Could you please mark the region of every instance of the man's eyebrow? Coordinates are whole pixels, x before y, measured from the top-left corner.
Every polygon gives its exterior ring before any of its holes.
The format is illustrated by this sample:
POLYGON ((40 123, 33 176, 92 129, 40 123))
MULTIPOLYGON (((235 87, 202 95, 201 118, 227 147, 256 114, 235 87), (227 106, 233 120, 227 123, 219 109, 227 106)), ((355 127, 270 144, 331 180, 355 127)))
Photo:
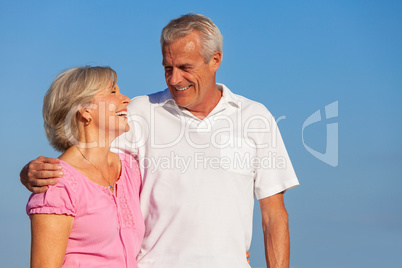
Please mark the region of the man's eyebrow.
MULTIPOLYGON (((194 66, 194 65, 186 63, 184 64, 182 64, 177 67, 182 68, 187 68, 191 67, 190 68, 194 66)), ((162 66, 167 67, 172 67, 171 65, 167 64, 166 63, 162 61, 162 66)))
POLYGON ((183 64, 178 67, 183 68, 193 67, 193 65, 191 64, 183 64))

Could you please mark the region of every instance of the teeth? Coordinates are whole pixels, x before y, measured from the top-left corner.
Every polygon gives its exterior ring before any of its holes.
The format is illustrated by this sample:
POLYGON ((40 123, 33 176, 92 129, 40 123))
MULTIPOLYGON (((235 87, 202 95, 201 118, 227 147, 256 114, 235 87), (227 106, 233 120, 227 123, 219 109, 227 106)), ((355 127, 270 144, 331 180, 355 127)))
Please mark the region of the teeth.
POLYGON ((183 91, 189 88, 191 86, 186 86, 188 87, 179 88, 175 90, 182 91, 183 91))
POLYGON ((117 112, 116 115, 119 116, 127 116, 127 112, 125 111, 120 111, 122 112, 117 112))

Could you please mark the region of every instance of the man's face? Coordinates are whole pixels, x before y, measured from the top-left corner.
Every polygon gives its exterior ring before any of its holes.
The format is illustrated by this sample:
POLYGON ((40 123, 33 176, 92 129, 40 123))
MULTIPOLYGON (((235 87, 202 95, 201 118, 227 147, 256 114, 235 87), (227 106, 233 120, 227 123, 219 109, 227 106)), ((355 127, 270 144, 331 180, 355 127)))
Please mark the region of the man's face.
POLYGON ((194 114, 200 114, 206 116, 216 105, 220 98, 220 91, 216 89, 215 75, 216 71, 219 67, 221 59, 221 53, 217 51, 207 64, 201 55, 201 47, 198 33, 194 31, 186 36, 170 44, 164 45, 162 49, 163 59, 163 64, 165 71, 165 77, 167 85, 174 99, 178 105, 187 109, 194 114))

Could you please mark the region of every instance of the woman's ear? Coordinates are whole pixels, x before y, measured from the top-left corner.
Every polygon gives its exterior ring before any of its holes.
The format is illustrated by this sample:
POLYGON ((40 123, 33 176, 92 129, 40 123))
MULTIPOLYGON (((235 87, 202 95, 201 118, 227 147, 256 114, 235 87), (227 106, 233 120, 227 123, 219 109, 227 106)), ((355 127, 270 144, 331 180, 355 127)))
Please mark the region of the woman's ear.
POLYGON ((90 109, 90 105, 79 105, 78 109, 78 113, 79 117, 80 118, 85 122, 90 123, 92 121, 92 117, 90 109))

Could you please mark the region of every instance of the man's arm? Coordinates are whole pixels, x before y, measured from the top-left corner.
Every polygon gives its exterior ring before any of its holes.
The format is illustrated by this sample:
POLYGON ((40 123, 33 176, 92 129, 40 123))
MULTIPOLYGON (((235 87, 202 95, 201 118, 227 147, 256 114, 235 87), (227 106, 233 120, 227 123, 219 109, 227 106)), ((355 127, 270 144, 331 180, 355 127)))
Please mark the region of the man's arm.
POLYGON ((259 200, 262 216, 262 223, 264 235, 265 253, 267 265, 268 268, 289 268, 290 244, 288 222, 288 215, 284 205, 283 192, 278 194, 259 200))
POLYGON ((47 185, 54 185, 58 182, 55 178, 63 176, 62 167, 59 163, 59 159, 52 158, 40 156, 36 159, 31 161, 26 165, 23 168, 20 173, 20 179, 22 184, 30 191, 34 193, 40 193, 44 192, 48 189, 47 185))

